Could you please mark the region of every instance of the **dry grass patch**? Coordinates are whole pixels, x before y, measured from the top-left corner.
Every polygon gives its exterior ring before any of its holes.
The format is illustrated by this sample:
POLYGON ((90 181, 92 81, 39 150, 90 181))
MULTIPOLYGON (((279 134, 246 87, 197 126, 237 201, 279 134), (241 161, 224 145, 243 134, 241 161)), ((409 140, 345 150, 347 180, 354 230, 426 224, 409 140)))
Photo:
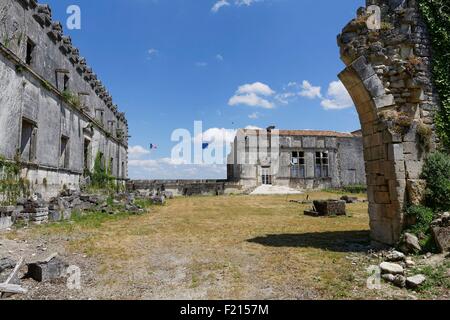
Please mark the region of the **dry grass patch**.
MULTIPOLYGON (((96 278, 90 289, 100 298, 155 299, 275 299, 360 298, 370 295, 365 288, 365 265, 356 266, 348 256, 363 258, 369 244, 367 203, 352 204, 347 207, 351 217, 314 218, 303 215, 303 211, 311 206, 290 202, 290 200, 303 200, 307 195, 291 195, 287 196, 235 196, 178 198, 161 207, 152 207, 149 214, 138 216, 121 215, 117 216, 96 216, 83 218, 72 223, 64 223, 35 228, 17 233, 13 236, 25 238, 68 239, 63 245, 68 253, 82 253, 92 260, 96 278)), ((311 199, 337 199, 342 195, 334 193, 316 192, 309 195, 311 199)))

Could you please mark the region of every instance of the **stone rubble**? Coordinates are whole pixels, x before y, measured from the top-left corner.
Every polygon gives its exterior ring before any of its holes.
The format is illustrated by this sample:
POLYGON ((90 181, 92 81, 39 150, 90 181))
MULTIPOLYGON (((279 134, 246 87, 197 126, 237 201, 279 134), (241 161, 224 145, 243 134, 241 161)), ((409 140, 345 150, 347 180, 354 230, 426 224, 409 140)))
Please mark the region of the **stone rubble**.
POLYGON ((406 257, 405 254, 404 254, 401 252, 395 250, 390 252, 389 252, 386 258, 388 262, 395 262, 404 261, 406 257))
POLYGON ((401 251, 407 254, 420 252, 422 249, 419 243, 419 239, 414 235, 410 233, 405 233, 400 243, 399 247, 401 251))
POLYGON ((68 266, 63 260, 56 256, 46 261, 39 261, 27 264, 28 270, 26 277, 31 278, 38 282, 43 282, 57 279, 62 278, 66 275, 66 271, 68 266))
POLYGON ((436 220, 432 222, 431 227, 432 225, 432 232, 437 246, 441 253, 450 252, 450 213, 447 212, 440 215, 436 220))
POLYGON ((405 273, 404 269, 401 265, 393 263, 388 262, 384 262, 380 264, 380 268, 383 274, 402 275, 405 273))
MULTIPOLYGON (((62 191, 57 197, 51 198, 47 203, 43 200, 40 194, 35 194, 28 198, 19 199, 16 206, 4 206, 0 207, 0 230, 9 230, 15 223, 20 222, 36 224, 44 224, 50 222, 56 222, 70 220, 74 212, 79 213, 93 211, 100 211, 104 213, 113 214, 125 211, 132 214, 142 214, 146 211, 135 203, 136 195, 132 193, 125 192, 115 194, 112 198, 112 203, 108 203, 108 196, 101 194, 89 194, 74 190, 67 189, 62 191)), ((149 199, 153 204, 164 205, 167 199, 172 199, 174 195, 170 192, 164 192, 160 195, 156 195, 138 196, 139 199, 149 199)))
POLYGON ((411 289, 415 289, 419 287, 426 281, 426 277, 423 275, 419 274, 411 277, 406 278, 406 286, 411 289))

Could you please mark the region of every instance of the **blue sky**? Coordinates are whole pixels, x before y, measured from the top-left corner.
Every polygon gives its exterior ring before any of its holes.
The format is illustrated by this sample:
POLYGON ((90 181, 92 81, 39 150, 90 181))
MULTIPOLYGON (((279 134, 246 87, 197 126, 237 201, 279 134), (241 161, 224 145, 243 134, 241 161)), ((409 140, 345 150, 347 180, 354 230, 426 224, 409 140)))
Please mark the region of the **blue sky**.
POLYGON ((209 140, 223 134, 226 141, 231 140, 235 129, 249 126, 264 127, 275 125, 281 129, 314 129, 352 131, 360 128, 356 111, 336 75, 345 67, 340 60, 336 37, 344 25, 355 16, 357 8, 364 5, 364 0, 95 0, 46 0, 52 7, 54 19, 66 22, 66 8, 73 3, 81 8, 81 30, 65 30, 106 86, 121 110, 126 112, 130 129, 130 178, 226 178, 225 166, 192 165, 176 163, 169 158, 176 142, 171 141, 172 132, 179 127, 193 131, 194 121, 203 121, 203 128, 209 140), (158 145, 158 150, 148 151, 150 142, 158 145))

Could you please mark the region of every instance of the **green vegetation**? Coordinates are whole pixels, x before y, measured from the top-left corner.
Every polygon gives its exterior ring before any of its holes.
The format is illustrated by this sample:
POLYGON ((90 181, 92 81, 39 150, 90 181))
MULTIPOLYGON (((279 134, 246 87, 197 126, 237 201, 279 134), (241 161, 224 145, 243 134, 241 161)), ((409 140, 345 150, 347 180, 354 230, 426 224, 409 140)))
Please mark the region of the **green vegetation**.
POLYGON ((43 86, 46 90, 51 91, 53 87, 52 86, 50 83, 44 80, 43 79, 42 84, 43 86))
POLYGON ((436 248, 430 226, 435 217, 434 211, 432 209, 422 206, 412 206, 407 209, 406 215, 412 219, 416 222, 406 230, 404 231, 414 234, 418 237, 420 244, 424 251, 429 252, 435 252, 436 248))
POLYGON ((422 122, 419 122, 417 126, 417 133, 419 137, 421 144, 425 147, 425 151, 429 152, 431 150, 432 144, 432 138, 433 132, 430 126, 427 125, 422 122))
POLYGON ((24 69, 25 68, 21 65, 19 64, 18 63, 15 67, 17 73, 23 73, 24 69))
POLYGON ((113 180, 113 178, 110 174, 110 170, 108 166, 106 165, 105 164, 102 156, 100 152, 98 152, 95 159, 94 166, 94 170, 91 177, 92 179, 92 185, 95 187, 107 189, 110 185, 113 180))
POLYGON ((29 182, 25 180, 20 177, 20 173, 21 167, 18 158, 14 161, 10 161, 3 159, 5 158, 0 157, 0 205, 15 205, 18 198, 24 195, 28 195, 29 186, 29 182))
POLYGON ((347 193, 356 194, 366 194, 367 192, 367 186, 365 185, 350 185, 342 188, 330 189, 325 189, 323 190, 324 192, 340 194, 349 194, 347 193))
POLYGON ((447 272, 450 268, 450 261, 446 260, 442 265, 436 266, 428 266, 416 268, 414 271, 415 274, 421 274, 425 275, 427 279, 423 285, 418 289, 419 292, 434 295, 441 289, 446 290, 450 290, 450 278, 447 272))
POLYGON ((66 90, 61 93, 64 101, 67 103, 79 108, 81 107, 81 101, 78 95, 75 94, 69 91, 66 90))
POLYGON ((102 153, 98 152, 95 159, 94 165, 93 172, 91 172, 85 168, 84 175, 90 177, 91 182, 86 191, 92 193, 97 193, 112 194, 120 191, 124 188, 116 183, 115 178, 111 174, 111 164, 106 164, 103 158, 102 153))
POLYGON ((441 140, 441 146, 448 151, 450 150, 450 64, 448 64, 450 48, 450 6, 448 6, 448 0, 419 0, 419 7, 423 17, 428 26, 429 33, 430 33, 433 51, 433 63, 432 68, 434 83, 440 97, 441 107, 435 119, 437 132, 441 140))
POLYGON ((430 226, 433 221, 439 213, 450 209, 450 156, 441 152, 436 152, 428 156, 423 167, 422 177, 426 182, 425 198, 422 205, 418 206, 411 206, 405 211, 410 221, 415 221, 404 231, 415 234, 419 239, 423 250, 427 252, 434 252, 436 248, 430 226))
POLYGON ((350 185, 345 187, 342 189, 346 192, 355 194, 362 193, 367 193, 367 186, 365 185, 350 185))
POLYGON ((135 205, 139 206, 141 208, 146 209, 154 205, 152 200, 150 199, 144 198, 146 199, 137 199, 134 201, 135 205))
POLYGON ((450 210, 450 156, 444 153, 438 152, 427 156, 423 170, 422 177, 427 181, 427 185, 425 199, 425 205, 436 211, 445 211, 450 210))

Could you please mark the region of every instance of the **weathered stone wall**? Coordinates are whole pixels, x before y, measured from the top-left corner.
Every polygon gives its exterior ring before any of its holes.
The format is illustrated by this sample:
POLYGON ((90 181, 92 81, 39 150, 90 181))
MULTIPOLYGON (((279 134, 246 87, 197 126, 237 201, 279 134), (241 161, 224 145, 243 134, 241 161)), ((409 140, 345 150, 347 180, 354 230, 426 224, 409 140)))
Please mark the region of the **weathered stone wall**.
POLYGON ((282 186, 304 189, 338 188, 350 185, 366 183, 363 156, 362 137, 350 134, 329 132, 327 136, 324 131, 319 135, 315 135, 313 131, 309 134, 305 130, 301 135, 293 130, 291 135, 278 130, 279 137, 273 141, 278 145, 273 147, 269 159, 268 163, 264 163, 260 152, 263 147, 258 139, 256 144, 249 143, 246 150, 246 139, 257 139, 258 135, 265 134, 264 130, 239 130, 232 146, 232 150, 228 158, 228 180, 237 182, 246 188, 256 187, 262 184, 262 167, 270 167, 272 171, 272 184, 282 186), (325 178, 317 178, 315 172, 316 152, 324 152, 328 152, 329 160, 329 175, 325 178), (298 178, 292 177, 291 169, 292 165, 292 152, 303 152, 305 163, 305 178, 298 178), (254 154, 257 158, 255 163, 245 154, 254 154), (275 151, 276 155, 271 154, 275 151))
POLYGON ((420 16, 416 0, 367 0, 367 8, 359 8, 357 18, 349 23, 338 37, 341 57, 347 67, 339 76, 354 100, 362 126, 369 201, 369 212, 373 240, 392 245, 397 242, 405 223, 403 213, 406 204, 419 201, 423 182, 419 179, 425 155, 434 149, 436 140, 433 123, 434 114, 438 107, 437 96, 431 83, 431 49, 426 27, 420 16), (379 9, 381 20, 377 22, 375 15, 379 9))
POLYGON ((240 193, 244 191, 240 186, 223 180, 134 180, 127 183, 127 189, 130 191, 135 191, 148 192, 156 195, 158 192, 165 191, 171 192, 175 196, 216 195, 220 195, 234 193, 240 193))
POLYGON ((127 178, 127 155, 128 125, 123 113, 119 112, 110 95, 76 48, 72 45, 70 37, 63 35, 61 23, 52 21, 50 8, 46 5, 39 4, 34 0, 1 0, 0 7, 0 156, 13 160, 21 147, 22 123, 24 119, 33 123, 37 131, 34 157, 22 163, 24 178, 28 179, 34 191, 42 193, 44 197, 54 196, 64 186, 77 188, 85 167, 85 141, 89 141, 87 169, 92 170, 97 152, 103 153, 106 166, 112 160, 111 173, 119 180, 127 178), (68 140, 68 163, 63 164, 61 158, 61 139, 64 135, 68 140), (31 42, 34 46, 31 62, 27 60, 30 52, 27 48, 31 42), (69 81, 64 81, 65 76, 69 81))

